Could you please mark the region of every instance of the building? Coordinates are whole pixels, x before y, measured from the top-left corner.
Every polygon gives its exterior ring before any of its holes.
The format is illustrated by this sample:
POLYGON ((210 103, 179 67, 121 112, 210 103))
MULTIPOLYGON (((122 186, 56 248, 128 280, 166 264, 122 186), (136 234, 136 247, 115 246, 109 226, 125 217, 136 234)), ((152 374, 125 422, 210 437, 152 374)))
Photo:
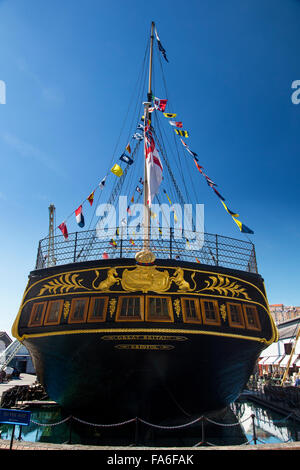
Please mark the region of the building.
MULTIPOLYGON (((3 354, 6 348, 12 343, 12 339, 8 336, 6 332, 2 331, 0 331, 0 359, 3 354)), ((1 364, 1 359, 0 362, 1 364)))
POLYGON ((277 325, 281 323, 299 317, 300 319, 300 307, 290 306, 286 306, 283 304, 272 304, 274 305, 269 305, 270 311, 273 317, 275 322, 277 325))
MULTIPOLYGON (((8 366, 18 370, 21 373, 35 374, 35 370, 32 361, 31 357, 27 349, 22 345, 9 363, 8 366)), ((10 346, 14 348, 12 339, 8 336, 6 332, 0 331, 0 366, 5 363, 6 359, 8 358, 10 354, 7 348, 10 346)))
POLYGON ((285 371, 287 367, 293 347, 296 344, 294 352, 290 362, 289 371, 289 376, 300 371, 300 337, 297 342, 300 325, 300 319, 298 315, 297 317, 281 323, 277 325, 279 336, 278 342, 272 344, 262 352, 258 362, 259 371, 259 375, 279 373, 281 376, 285 371))

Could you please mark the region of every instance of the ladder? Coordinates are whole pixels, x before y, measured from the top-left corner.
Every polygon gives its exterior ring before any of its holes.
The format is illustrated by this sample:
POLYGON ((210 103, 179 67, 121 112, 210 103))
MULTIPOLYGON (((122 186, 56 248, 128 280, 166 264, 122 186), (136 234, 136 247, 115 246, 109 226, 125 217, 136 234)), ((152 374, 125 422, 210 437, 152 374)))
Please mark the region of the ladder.
POLYGON ((290 364, 292 359, 295 352, 296 347, 298 340, 300 337, 300 325, 298 328, 298 332, 295 339, 290 355, 285 371, 281 382, 281 385, 282 387, 288 375, 290 364))
POLYGON ((4 351, 0 356, 0 371, 4 370, 4 369, 11 361, 12 360, 23 345, 22 343, 17 340, 16 340, 10 344, 4 351))

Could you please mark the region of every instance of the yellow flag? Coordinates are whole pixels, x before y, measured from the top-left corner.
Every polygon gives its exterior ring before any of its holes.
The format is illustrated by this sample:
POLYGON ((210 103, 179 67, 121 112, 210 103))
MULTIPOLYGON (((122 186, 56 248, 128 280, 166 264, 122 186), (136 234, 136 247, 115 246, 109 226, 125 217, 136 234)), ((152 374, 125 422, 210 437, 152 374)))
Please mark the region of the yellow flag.
POLYGON ((112 167, 111 172, 114 174, 119 177, 123 174, 123 171, 121 167, 117 164, 116 164, 112 167))
POLYGON ((242 230, 242 226, 243 226, 242 222, 233 217, 232 217, 234 221, 235 221, 238 226, 240 230, 241 232, 242 230))
POLYGON ((171 114, 173 113, 163 113, 166 118, 174 118, 178 115, 175 113, 171 114))
POLYGON ((239 217, 239 214, 235 213, 228 208, 225 203, 221 200, 221 202, 223 205, 226 211, 233 217, 239 217))
POLYGON ((189 137, 188 131, 184 130, 182 130, 174 129, 174 130, 177 134, 187 138, 188 137, 189 137))

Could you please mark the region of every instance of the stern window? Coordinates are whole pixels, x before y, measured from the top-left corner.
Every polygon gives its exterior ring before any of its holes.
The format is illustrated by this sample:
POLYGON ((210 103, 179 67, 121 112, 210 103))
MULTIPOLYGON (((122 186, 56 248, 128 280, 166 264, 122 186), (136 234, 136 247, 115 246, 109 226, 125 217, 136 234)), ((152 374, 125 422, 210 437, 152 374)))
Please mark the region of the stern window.
POLYGON ((71 306, 71 310, 70 314, 69 323, 82 323, 86 321, 87 310, 88 304, 88 298, 80 298, 78 299, 72 299, 71 306))
POLYGON ((137 296, 127 297, 123 297, 119 299, 119 300, 116 318, 119 321, 143 321, 143 299, 137 296))
POLYGON ((147 306, 146 319, 149 321, 173 321, 173 316, 171 300, 170 298, 165 297, 147 296, 147 306))
POLYGON ((108 297, 97 297, 91 299, 89 312, 88 317, 88 322, 99 321, 104 321, 105 319, 107 308, 108 301, 108 297))
POLYGON ((242 308, 240 304, 232 303, 228 303, 227 305, 228 313, 228 317, 229 325, 233 327, 241 328, 245 328, 244 318, 243 315, 242 308))
POLYGON ((202 300, 201 298, 201 306, 203 318, 203 323, 213 325, 220 325, 220 318, 219 309, 217 301, 211 300, 202 300))
POLYGON ((35 303, 32 308, 31 314, 28 326, 41 326, 43 322, 44 315, 46 306, 46 302, 41 302, 43 303, 35 303))
POLYGON ((261 330, 257 309, 255 306, 249 305, 244 305, 244 310, 246 322, 246 326, 248 329, 257 330, 261 330))
POLYGON ((56 300, 54 301, 50 301, 48 305, 47 311, 46 313, 45 324, 50 325, 59 324, 63 305, 63 301, 61 300, 56 300))
POLYGON ((182 308, 184 320, 185 322, 200 323, 201 323, 201 316, 200 311, 199 300, 194 298, 183 298, 181 299, 182 303, 182 308))

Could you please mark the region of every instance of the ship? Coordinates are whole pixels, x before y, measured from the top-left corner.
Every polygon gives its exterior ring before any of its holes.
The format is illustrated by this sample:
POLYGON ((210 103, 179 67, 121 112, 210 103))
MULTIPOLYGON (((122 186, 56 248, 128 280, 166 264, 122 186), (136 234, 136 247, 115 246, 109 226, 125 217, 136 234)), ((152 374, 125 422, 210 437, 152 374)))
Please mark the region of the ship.
MULTIPOLYGON (((49 234, 39 242, 35 268, 30 272, 27 285, 11 332, 30 352, 38 378, 50 398, 72 413, 97 413, 103 423, 119 423, 136 417, 151 423, 181 423, 204 413, 213 414, 225 409, 238 398, 253 371, 262 350, 278 339, 278 333, 270 312, 263 278, 258 272, 254 243, 249 238, 242 240, 198 230, 193 221, 184 232, 178 229, 178 212, 183 206, 190 207, 174 173, 164 145, 161 119, 173 132, 177 143, 186 154, 184 166, 194 165, 217 195, 242 232, 244 227, 236 214, 230 211, 212 180, 205 174, 196 155, 185 141, 187 134, 179 121, 169 121, 176 114, 167 112, 166 99, 157 99, 152 89, 154 46, 159 60, 168 60, 155 26, 153 21, 147 46, 149 61, 147 65, 148 85, 135 126, 134 139, 98 186, 101 195, 109 178, 113 181, 108 203, 116 208, 118 195, 131 186, 143 209, 141 221, 133 226, 128 223, 132 206, 118 209, 119 222, 112 226, 106 213, 99 214, 96 227, 88 230, 84 229, 82 205, 73 214, 80 228, 70 233, 65 222, 59 225, 60 233, 53 230, 54 206, 50 206, 49 234), (157 223, 153 201, 170 208, 172 194, 179 202, 171 212, 172 220, 157 223), (139 161, 143 174, 136 170, 139 161)), ((87 202, 93 203, 94 192, 87 202)))

